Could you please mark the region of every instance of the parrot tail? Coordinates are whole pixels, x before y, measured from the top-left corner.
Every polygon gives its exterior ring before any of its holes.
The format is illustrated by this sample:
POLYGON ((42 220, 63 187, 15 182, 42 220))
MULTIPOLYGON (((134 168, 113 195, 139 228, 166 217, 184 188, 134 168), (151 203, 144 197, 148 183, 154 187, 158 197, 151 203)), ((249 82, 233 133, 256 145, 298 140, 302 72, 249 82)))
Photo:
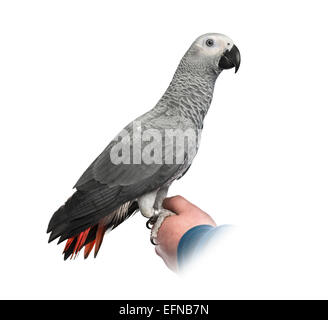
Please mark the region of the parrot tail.
MULTIPOLYGON (((78 205, 82 206, 84 198, 77 191, 66 203, 55 212, 49 224, 47 232, 51 232, 49 239, 49 242, 60 236, 59 243, 66 240, 66 244, 63 252, 65 260, 71 257, 71 259, 76 257, 84 246, 84 258, 86 259, 89 255, 95 246, 94 257, 96 257, 98 253, 102 243, 104 235, 107 230, 111 230, 115 228, 126 219, 136 212, 138 208, 138 205, 136 201, 129 201, 123 204, 116 209, 107 211, 109 214, 97 219, 94 214, 94 219, 90 220, 89 216, 79 218, 77 221, 83 227, 76 228, 76 227, 72 218, 72 214, 78 205)), ((87 198, 89 203, 92 201, 87 198)), ((106 207, 104 206, 103 210, 105 211, 106 207)))
POLYGON ((84 231, 73 237, 69 238, 66 242, 66 244, 63 252, 64 256, 64 260, 70 257, 71 259, 76 257, 84 246, 84 258, 87 259, 92 250, 95 245, 94 257, 96 257, 98 253, 103 240, 103 238, 108 227, 106 223, 107 217, 105 217, 94 227, 90 227, 84 231))
POLYGON ((91 227, 82 232, 76 236, 69 238, 66 242, 66 244, 63 252, 64 256, 64 260, 70 257, 71 259, 76 257, 84 246, 84 258, 86 259, 89 255, 97 241, 97 247, 96 245, 97 250, 95 250, 95 258, 98 253, 104 234, 101 229, 103 228, 98 229, 98 225, 94 226, 96 227, 91 228, 91 227))

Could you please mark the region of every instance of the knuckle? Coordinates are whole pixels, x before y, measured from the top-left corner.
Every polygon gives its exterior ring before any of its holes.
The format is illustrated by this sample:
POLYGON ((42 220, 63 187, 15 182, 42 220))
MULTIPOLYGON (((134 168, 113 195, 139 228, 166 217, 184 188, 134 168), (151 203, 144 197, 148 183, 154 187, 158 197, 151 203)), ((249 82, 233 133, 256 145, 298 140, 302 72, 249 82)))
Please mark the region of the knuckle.
POLYGON ((180 195, 176 195, 176 196, 172 198, 175 200, 181 202, 186 202, 187 201, 184 197, 180 195))

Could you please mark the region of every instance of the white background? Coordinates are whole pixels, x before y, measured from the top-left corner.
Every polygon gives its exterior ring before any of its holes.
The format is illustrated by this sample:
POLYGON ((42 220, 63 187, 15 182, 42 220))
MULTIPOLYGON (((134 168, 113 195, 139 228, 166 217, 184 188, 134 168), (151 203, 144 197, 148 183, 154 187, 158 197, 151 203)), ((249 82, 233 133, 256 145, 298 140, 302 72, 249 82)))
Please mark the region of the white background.
POLYGON ((328 220, 327 216, 328 160, 327 62, 328 58, 327 24, 327 9, 325 1, 167 1, 0 1, 0 100, 1 160, 0 298, 92 298, 111 299, 134 298, 328 298, 328 220), (206 32, 221 32, 232 38, 241 51, 242 61, 239 73, 225 70, 217 81, 214 99, 206 119, 200 151, 187 175, 172 186, 170 195, 181 194, 214 217, 217 223, 234 223, 243 230, 234 237, 234 244, 217 257, 220 266, 205 279, 200 275, 208 273, 205 267, 198 278, 181 278, 169 271, 154 252, 144 218, 137 214, 106 237, 97 259, 62 261, 63 244, 47 243, 46 228, 51 215, 72 193, 72 186, 90 163, 123 127, 137 116, 153 107, 168 85, 180 59, 196 37, 206 32), (245 247, 249 253, 237 254, 236 247, 245 247))

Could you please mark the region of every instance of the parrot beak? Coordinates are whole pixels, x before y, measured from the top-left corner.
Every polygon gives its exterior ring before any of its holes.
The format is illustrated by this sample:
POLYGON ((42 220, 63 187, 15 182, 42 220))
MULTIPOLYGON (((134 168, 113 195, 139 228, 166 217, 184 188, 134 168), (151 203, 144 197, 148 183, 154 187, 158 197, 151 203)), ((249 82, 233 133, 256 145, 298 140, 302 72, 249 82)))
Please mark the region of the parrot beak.
POLYGON ((239 50, 234 44, 233 46, 230 50, 226 50, 223 54, 219 62, 219 67, 222 69, 230 69, 234 67, 235 68, 235 72, 236 74, 238 70, 240 65, 241 59, 239 50))

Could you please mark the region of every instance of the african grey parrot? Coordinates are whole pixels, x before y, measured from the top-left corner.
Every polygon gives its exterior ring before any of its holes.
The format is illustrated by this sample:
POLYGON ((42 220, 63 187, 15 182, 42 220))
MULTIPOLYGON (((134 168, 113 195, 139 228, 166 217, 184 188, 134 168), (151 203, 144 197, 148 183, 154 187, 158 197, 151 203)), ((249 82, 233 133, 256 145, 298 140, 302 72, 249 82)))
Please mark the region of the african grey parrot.
POLYGON ((51 232, 49 242, 59 237, 59 243, 67 239, 63 254, 65 260, 85 247, 84 255, 86 259, 95 245, 94 257, 96 257, 106 231, 113 229, 138 210, 149 219, 146 226, 152 225, 151 240, 155 244, 158 229, 165 218, 173 213, 163 208, 162 203, 172 182, 185 174, 198 150, 200 133, 203 127, 204 118, 210 106, 217 77, 223 69, 235 68, 236 73, 240 64, 240 52, 231 39, 224 35, 215 33, 210 33, 198 37, 184 55, 169 86, 155 107, 126 126, 118 136, 105 149, 88 168, 75 185, 76 191, 53 215, 49 223, 47 232, 51 232), (188 131, 195 132, 196 139, 188 141, 188 147, 176 141, 188 131), (175 132, 176 136, 167 140, 167 132, 175 132), (143 157, 147 148, 149 152, 148 157, 143 157), (143 133, 147 133, 144 139, 143 133))

